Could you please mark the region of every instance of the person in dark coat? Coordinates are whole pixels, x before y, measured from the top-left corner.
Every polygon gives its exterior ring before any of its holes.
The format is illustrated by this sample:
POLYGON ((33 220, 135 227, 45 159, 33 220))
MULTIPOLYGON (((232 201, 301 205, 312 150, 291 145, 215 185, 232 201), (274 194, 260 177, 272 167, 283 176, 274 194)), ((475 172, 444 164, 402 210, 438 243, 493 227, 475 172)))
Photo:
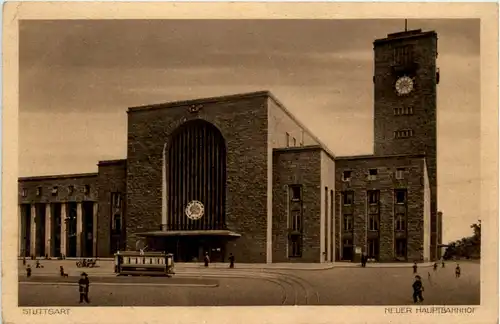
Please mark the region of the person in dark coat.
POLYGON ((26 270, 26 274, 28 278, 32 276, 31 275, 32 270, 30 265, 27 265, 26 270))
POLYGON ((412 286, 413 290, 413 297, 414 303, 421 302, 423 302, 424 298, 423 299, 422 293, 424 290, 423 284, 419 275, 417 275, 416 277, 415 275, 415 280, 412 286))
POLYGON ((207 267, 209 266, 210 260, 208 253, 209 252, 206 252, 204 258, 204 266, 207 267))
POLYGON ((416 274, 417 273, 418 265, 417 267, 417 262, 414 262, 413 269, 413 273, 416 274))
POLYGON ((445 268, 445 263, 443 259, 442 262, 442 268, 445 268))
POLYGON ((230 268, 234 268, 234 264, 235 258, 233 254, 231 253, 229 257, 230 264, 230 268))
POLYGON ((89 294, 89 287, 90 283, 87 275, 84 271, 81 275, 81 278, 80 278, 78 283, 79 285, 80 301, 78 302, 82 303, 84 301, 87 303, 89 303, 88 292, 89 294))
POLYGON ((455 272, 456 278, 459 278, 461 274, 461 269, 458 263, 455 269, 455 272))
POLYGON ((438 267, 438 265, 436 261, 433 265, 433 270, 436 271, 438 267))

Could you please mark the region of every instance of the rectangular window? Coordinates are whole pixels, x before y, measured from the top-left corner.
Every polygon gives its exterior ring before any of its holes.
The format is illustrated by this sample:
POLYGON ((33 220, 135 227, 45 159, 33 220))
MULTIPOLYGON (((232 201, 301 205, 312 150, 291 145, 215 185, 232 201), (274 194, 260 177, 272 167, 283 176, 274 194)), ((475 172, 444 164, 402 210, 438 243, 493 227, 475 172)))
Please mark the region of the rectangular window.
POLYGON ((413 115, 413 107, 409 106, 407 107, 402 107, 394 108, 394 114, 395 116, 408 115, 413 115))
POLYGON ((402 66, 406 66, 412 63, 413 61, 413 46, 411 45, 406 45, 402 46, 398 46, 394 48, 394 57, 393 55, 394 64, 402 66))
POLYGON ((41 196, 42 194, 42 188, 40 185, 38 188, 37 186, 36 194, 37 196, 41 196))
POLYGON ((344 214, 343 217, 343 230, 346 231, 352 231, 353 229, 353 215, 351 214, 344 214))
POLYGON ((289 257, 301 257, 302 253, 302 246, 301 237, 297 236, 298 237, 292 237, 290 242, 289 251, 289 257))
POLYGON ((399 189, 395 190, 395 203, 398 204, 405 204, 407 201, 407 191, 404 189, 399 189))
POLYGON ((380 194, 378 190, 371 190, 367 192, 368 200, 369 204, 378 204, 379 202, 379 198, 380 194))
POLYGON ((345 171, 343 171, 342 178, 343 181, 349 181, 351 180, 352 172, 353 171, 347 170, 345 171))
POLYGON ((372 181, 375 180, 376 180, 378 172, 377 169, 370 169, 369 171, 368 180, 372 181))
POLYGON ((90 185, 85 185, 84 188, 84 194, 88 195, 89 193, 90 195, 90 185))
POLYGON ((395 174, 396 179, 400 180, 403 179, 404 179, 404 175, 405 169, 403 168, 397 168, 395 174))
POLYGON ((370 214, 369 217, 369 222, 368 226, 370 231, 378 231, 379 229, 379 215, 377 214, 370 214))
POLYGON ((347 191, 343 193, 343 204, 346 205, 352 205, 354 201, 354 192, 350 191, 347 191))
POLYGON ((369 239, 367 243, 368 247, 368 249, 367 254, 368 258, 377 260, 378 259, 379 251, 379 240, 377 239, 369 239))
POLYGON ((292 210, 291 213, 291 217, 290 228, 292 231, 296 231, 301 232, 302 230, 302 214, 300 210, 292 210))
POLYGON ((413 130, 409 129, 404 129, 406 130, 398 130, 394 132, 394 138, 397 139, 401 139, 406 138, 413 137, 414 134, 413 130))
POLYGON ((52 192, 52 196, 56 196, 58 192, 58 187, 56 186, 55 185, 52 189, 51 194, 52 192))
POLYGON ((112 192, 114 193, 111 193, 111 213, 112 217, 111 224, 112 230, 116 232, 120 232, 122 228, 122 214, 121 197, 121 193, 116 192, 112 192))
POLYGON ((302 189, 301 185, 292 185, 290 186, 291 196, 291 200, 294 201, 301 201, 302 199, 302 189))
POLYGON ((404 214, 397 214, 395 218, 395 230, 398 231, 405 231, 406 229, 406 218, 404 214))
POLYGON ((74 191, 74 187, 73 185, 69 185, 68 188, 68 193, 69 195, 73 195, 74 191))
POLYGON ((400 258, 406 258, 407 243, 406 239, 396 239, 396 240, 395 244, 396 256, 400 258))
POLYGON ((24 187, 21 191, 21 196, 23 197, 27 197, 27 189, 25 188, 24 187))

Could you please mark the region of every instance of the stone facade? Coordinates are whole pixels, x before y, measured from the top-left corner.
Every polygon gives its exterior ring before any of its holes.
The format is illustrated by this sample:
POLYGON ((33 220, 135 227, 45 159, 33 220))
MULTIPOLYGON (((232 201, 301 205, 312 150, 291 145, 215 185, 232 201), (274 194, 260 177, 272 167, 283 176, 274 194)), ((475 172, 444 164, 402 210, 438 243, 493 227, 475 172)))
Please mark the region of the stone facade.
POLYGON ((273 262, 320 262, 320 249, 321 242, 320 238, 321 230, 320 226, 321 220, 321 166, 320 162, 321 156, 321 148, 317 146, 309 147, 276 149, 274 152, 273 165, 273 222, 272 226, 273 236, 273 262), (289 204, 290 197, 289 192, 289 185, 302 185, 302 208, 303 218, 302 255, 298 257, 289 257, 288 251, 289 239, 289 219, 290 215, 289 204))
MULTIPOLYGON (((97 226, 98 228, 97 232, 98 238, 97 251, 97 255, 102 256, 108 256, 112 255, 111 232, 111 193, 120 193, 125 199, 126 195, 126 186, 127 160, 115 160, 111 161, 101 161, 98 165, 98 180, 99 186, 98 190, 99 200, 99 214, 97 226)), ((123 228, 120 236, 121 242, 121 248, 125 249, 125 232, 123 228)))
POLYGON ((425 171, 426 165, 424 156, 399 155, 401 156, 382 156, 336 157, 336 201, 338 201, 335 220, 337 235, 336 234, 337 258, 342 260, 343 239, 351 239, 354 247, 360 247, 364 253, 368 251, 367 240, 371 238, 379 240, 379 255, 377 261, 388 262, 397 260, 395 253, 395 238, 407 239, 407 253, 403 260, 408 261, 420 261, 424 259, 424 231, 426 226, 431 225, 424 222, 424 212, 425 171), (406 214, 406 225, 404 231, 395 231, 395 215, 400 207, 406 214), (370 231, 368 227, 368 216, 370 212, 379 213, 380 222, 378 231, 370 231), (398 188, 407 190, 406 204, 398 205, 395 200, 395 192, 398 188), (380 191, 379 202, 373 205, 368 202, 367 192, 371 190, 380 191), (346 231, 343 226, 345 214, 353 216, 353 231, 346 231), (341 194, 347 191, 353 192, 353 202, 345 205, 341 194), (378 172, 372 181, 369 177, 369 172, 372 168, 378 172), (398 169, 402 170, 402 179, 398 179, 395 175, 398 169), (345 170, 351 172, 349 180, 343 178, 345 170))
MULTIPOLYGON (((136 249, 137 240, 144 235, 159 236, 168 241, 166 237, 222 235, 231 236, 222 247, 225 257, 232 253, 239 262, 330 262, 345 258, 344 240, 351 240, 353 253, 359 247, 365 251, 377 250, 377 261, 434 259, 437 255, 436 242, 440 240, 441 220, 436 223, 436 75, 435 71, 436 33, 410 32, 375 41, 375 72, 374 155, 346 157, 336 157, 270 93, 266 91, 128 108, 127 159, 99 162, 96 174, 19 178, 20 230, 20 252, 28 242, 35 254, 45 250, 33 248, 43 242, 26 239, 26 235, 41 237, 40 227, 34 226, 34 215, 53 215, 51 204, 61 203, 60 215, 67 216, 66 205, 77 211, 76 241, 61 242, 61 251, 81 256, 89 253, 89 240, 93 240, 92 255, 109 258, 116 249, 136 249), (397 70, 391 60, 396 44, 409 44, 414 46, 413 76, 416 84, 413 96, 397 96, 393 90, 397 70), (221 197, 203 220, 204 224, 215 215, 218 228, 190 228, 192 220, 186 221, 184 199, 196 194, 186 193, 186 189, 203 192, 204 197, 221 197), (110 201, 118 194, 122 197, 120 227, 116 227, 116 205, 110 201), (394 215, 406 214, 405 230, 395 230, 394 215), (412 128, 414 135, 404 139, 394 138, 395 130, 412 128), (374 212, 380 217, 378 230, 369 230, 368 220, 374 212), (406 189, 405 204, 393 203, 397 189, 406 189), (367 203, 367 190, 376 190, 381 194, 375 204, 367 203), (354 201, 346 206, 343 202, 342 193, 347 190, 354 192, 354 201), (343 216, 353 214, 353 227, 346 231, 343 227, 343 216), (83 221, 82 214, 89 214, 88 203, 93 203, 93 222, 83 221), (200 149, 202 143, 217 143, 217 152, 200 149), (300 187, 300 198, 289 199, 292 188, 300 187), (377 169, 376 180, 366 179, 370 169, 377 169), (176 219, 189 224, 188 228, 172 226, 176 219), (351 171, 349 182, 341 177, 345 170, 351 171), (394 177, 396 170, 404 168, 403 176, 394 177), (173 153, 190 158, 172 159, 173 153), (186 160, 190 165, 188 169, 180 168, 186 160), (175 168, 185 173, 176 177, 175 168), (92 227, 93 236, 84 230, 92 227), (292 204, 294 217, 291 225, 292 204), (400 252, 404 244, 404 257, 400 252), (225 223, 219 228, 221 218, 225 223)), ((47 222, 48 242, 54 231, 62 233, 67 231, 64 221, 56 230, 47 222)), ((190 239, 182 243, 194 253, 188 245, 195 241, 190 239)), ((49 251, 54 252, 52 243, 46 243, 49 251)))
POLYGON ((423 32, 418 30, 405 33, 390 34, 387 38, 376 40, 374 46, 374 155, 425 154, 431 190, 431 243, 432 247, 431 252, 432 260, 440 257, 437 246, 441 237, 441 227, 438 234, 437 209, 437 93, 438 73, 436 64, 437 54, 437 34, 433 32, 423 32), (398 78, 404 75, 411 77, 414 82, 414 90, 407 95, 398 95, 395 90, 395 83, 398 78), (398 65, 395 61, 395 54, 398 49, 406 46, 410 48, 410 52, 406 54, 410 59, 410 64, 402 64, 398 65), (399 130, 411 130, 414 135, 407 138, 395 138, 394 132, 399 130))

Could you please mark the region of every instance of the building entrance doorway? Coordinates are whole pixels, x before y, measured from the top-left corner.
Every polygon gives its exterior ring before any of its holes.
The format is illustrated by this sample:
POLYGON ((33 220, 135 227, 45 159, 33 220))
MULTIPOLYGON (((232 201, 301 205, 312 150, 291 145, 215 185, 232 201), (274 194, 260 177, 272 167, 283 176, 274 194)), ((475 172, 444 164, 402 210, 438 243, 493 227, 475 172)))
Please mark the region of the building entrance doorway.
POLYGON ((157 251, 161 251, 174 254, 174 262, 203 262, 204 260, 205 253, 208 253, 211 262, 224 262, 226 258, 225 255, 225 249, 226 242, 224 239, 216 238, 206 238, 198 236, 189 236, 181 237, 175 237, 148 239, 147 242, 148 250, 157 251))

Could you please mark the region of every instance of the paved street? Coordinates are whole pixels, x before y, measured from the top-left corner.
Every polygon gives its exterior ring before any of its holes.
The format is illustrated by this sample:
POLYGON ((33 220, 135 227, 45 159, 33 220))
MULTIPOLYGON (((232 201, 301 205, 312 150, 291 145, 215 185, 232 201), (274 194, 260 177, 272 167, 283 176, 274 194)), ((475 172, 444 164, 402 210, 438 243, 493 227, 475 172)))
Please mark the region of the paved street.
MULTIPOLYGON (((229 305, 234 306, 281 305, 400 305, 412 303, 412 284, 414 276, 410 267, 387 268, 379 267, 366 268, 350 267, 312 270, 246 269, 208 268, 188 266, 176 268, 176 275, 172 278, 113 277, 110 273, 103 277, 96 272, 86 271, 90 273, 91 287, 91 306, 115 306, 119 305, 134 306, 206 306, 229 305)), ((479 304, 480 294, 479 263, 462 263, 462 278, 456 279, 454 275, 454 263, 448 263, 445 269, 440 268, 435 272, 429 267, 418 268, 425 287, 424 304, 444 304, 448 305, 479 304), (432 275, 429 281, 428 272, 432 275)), ((43 269, 35 269, 33 277, 28 280, 21 276, 19 306, 78 306, 78 293, 77 286, 66 283, 61 283, 59 278, 48 273, 44 275, 41 270, 48 270, 47 266, 43 269), (43 285, 33 282, 44 281, 43 285), (57 284, 46 285, 52 281, 57 284)), ((81 269, 71 269, 72 273, 77 276, 81 269)))

